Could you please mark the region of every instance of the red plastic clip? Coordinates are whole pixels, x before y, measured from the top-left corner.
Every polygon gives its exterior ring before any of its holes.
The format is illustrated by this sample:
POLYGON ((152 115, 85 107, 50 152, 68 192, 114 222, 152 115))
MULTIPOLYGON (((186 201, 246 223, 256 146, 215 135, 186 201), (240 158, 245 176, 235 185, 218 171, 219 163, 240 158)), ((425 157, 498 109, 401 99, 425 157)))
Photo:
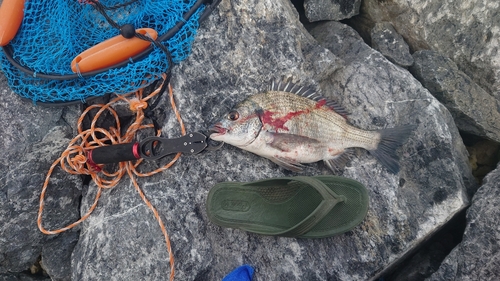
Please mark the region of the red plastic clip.
POLYGON ((89 150, 87 153, 87 163, 90 167, 92 169, 97 172, 99 172, 103 169, 100 167, 93 161, 92 156, 92 150, 89 150))

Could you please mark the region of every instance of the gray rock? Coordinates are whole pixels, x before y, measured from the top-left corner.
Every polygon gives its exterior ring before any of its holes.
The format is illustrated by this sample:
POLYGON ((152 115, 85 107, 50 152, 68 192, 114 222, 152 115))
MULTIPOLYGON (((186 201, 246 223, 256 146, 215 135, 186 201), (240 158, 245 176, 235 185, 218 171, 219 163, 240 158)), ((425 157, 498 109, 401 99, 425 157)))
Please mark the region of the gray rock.
POLYGON ((431 276, 439 267, 441 263, 456 245, 461 242, 463 233, 465 228, 465 214, 466 210, 463 210, 447 223, 443 228, 439 230, 427 241, 420 246, 411 257, 406 260, 402 261, 402 263, 395 267, 395 271, 383 276, 383 280, 388 281, 397 281, 401 280, 410 281, 419 281, 431 276))
POLYGON ((434 273, 439 267, 442 261, 450 251, 444 247, 439 243, 433 243, 428 248, 419 250, 411 259, 409 263, 402 265, 398 265, 398 271, 389 277, 385 276, 382 280, 393 281, 403 280, 408 281, 419 281, 424 279, 434 273))
POLYGON ((414 53, 415 64, 410 69, 417 79, 442 103, 446 106, 451 113, 459 129, 471 134, 479 136, 500 142, 500 113, 498 110, 498 104, 496 99, 485 91, 463 72, 459 70, 455 63, 450 59, 434 51, 423 50, 414 53))
POLYGON ((409 48, 404 39, 400 34, 398 34, 391 24, 387 22, 383 22, 381 23, 376 23, 374 27, 371 31, 371 47, 377 50, 389 60, 394 63, 401 66, 406 67, 413 65, 413 58, 409 51, 409 48))
POLYGON ((413 52, 425 49, 430 49, 438 52, 452 59, 462 71, 488 92, 500 100, 500 45, 498 41, 500 37, 500 21, 499 4, 497 0, 480 0, 462 1, 418 0, 414 1, 398 0, 387 1, 371 0, 365 0, 360 11, 361 16, 352 22, 364 33, 368 34, 376 22, 391 22, 397 32, 403 36, 413 52))
MULTIPOLYGON (((368 79, 364 85, 359 85, 356 87, 371 87, 379 82, 369 82, 369 80, 379 80, 387 75, 381 75, 384 71, 375 67, 372 72, 368 75, 365 73, 358 74, 359 68, 359 64, 363 64, 366 57, 373 56, 373 51, 364 44, 360 44, 361 40, 360 36, 354 36, 350 38, 345 34, 352 34, 352 29, 344 25, 337 23, 326 23, 311 31, 314 36, 323 44, 336 54, 341 55, 345 55, 345 60, 347 64, 352 66, 345 69, 345 74, 341 71, 335 74, 339 76, 345 76, 344 81, 362 80, 358 77, 362 75, 364 79, 368 79), (338 48, 338 44, 342 44, 345 48, 338 48), (344 40, 337 40, 342 36, 344 40), (330 31, 335 30, 335 32, 330 31)), ((459 162, 466 161, 463 157, 463 147, 460 142, 460 138, 456 131, 454 131, 453 135, 456 145, 462 147, 462 152, 457 155, 458 157, 463 159, 459 162)), ((466 179, 469 186, 475 186, 469 175, 466 179)), ((377 123, 381 122, 380 118, 374 118, 372 123, 377 123)), ((364 89, 359 91, 373 92, 374 90, 364 89)), ((359 104, 363 104, 358 101, 352 101, 354 105, 359 104)), ((398 89, 406 93, 406 91, 398 85, 398 89)), ((467 165, 464 165, 461 169, 467 171, 467 165)), ((394 75, 392 71, 387 76, 394 75)), ((449 117, 447 122, 451 122, 449 117)), ((354 91, 354 89, 350 89, 349 91, 354 91)), ((380 58, 375 57, 378 61, 380 58)), ((341 103, 345 105, 345 101, 341 103)))
POLYGON ((43 277, 38 276, 34 276, 26 273, 7 273, 5 274, 0 274, 0 281, 50 281, 51 279, 50 277, 42 276, 43 277))
POLYGON ((361 4, 361 0, 305 0, 304 3, 305 14, 307 18, 311 22, 326 20, 340 20, 350 18, 358 14, 361 4))
MULTIPOLYGON (((337 54, 320 46, 297 22, 297 15, 289 1, 222 1, 218 9, 200 29, 190 57, 176 67, 172 79, 178 107, 189 131, 204 130, 238 101, 267 87, 268 79, 291 76, 307 85, 316 85, 326 96, 339 101, 351 112, 350 121, 363 129, 377 129, 407 124, 418 124, 419 128, 400 152, 402 171, 397 175, 390 174, 370 155, 360 152, 344 170, 343 175, 361 181, 370 190, 371 206, 367 219, 358 227, 345 235, 315 240, 260 236, 238 230, 222 228, 210 223, 205 212, 205 202, 208 191, 214 184, 223 181, 248 181, 294 174, 283 170, 268 160, 230 146, 224 146, 221 150, 193 156, 184 156, 165 173, 138 180, 146 195, 158 209, 169 232, 176 262, 177 280, 220 280, 235 267, 247 262, 256 268, 255 280, 364 280, 372 278, 403 256, 468 204, 466 190, 474 185, 465 150, 449 112, 407 71, 395 66, 360 40, 344 35, 354 32, 341 24, 323 26, 323 32, 332 36, 331 43, 349 51, 344 54, 337 54)), ((164 280, 169 273, 168 260, 164 241, 156 221, 128 180, 124 179, 114 189, 104 191, 98 207, 82 227, 81 235, 72 257, 72 274, 74 280, 112 280, 135 279, 164 280)), ((164 114, 163 133, 170 137, 180 136, 178 126, 166 98, 156 112, 164 114)), ((311 164, 304 175, 330 173, 322 164, 311 164)), ((91 185, 83 200, 82 211, 87 209, 95 194, 95 186, 91 185)), ((167 162, 163 161, 146 163, 141 169, 148 170, 167 162)))
POLYGON ((498 243, 500 212, 498 206, 500 203, 500 165, 496 169, 485 177, 484 182, 472 199, 471 207, 467 211, 467 226, 461 243, 457 246, 454 249, 443 262, 438 271, 426 280, 430 281, 445 280, 496 280, 500 274, 499 262, 500 258, 500 244, 498 243))
POLYGON ((52 281, 60 281, 71 280, 71 256, 74 248, 79 238, 79 232, 73 230, 62 233, 54 239, 51 239, 45 243, 42 249, 41 264, 43 268, 50 277, 52 281))
MULTIPOLYGON (((48 170, 53 161, 57 158, 69 141, 72 131, 70 127, 65 123, 64 118, 71 109, 60 109, 36 107, 30 102, 22 100, 9 89, 3 73, 0 77, 0 146, 3 160, 0 164, 0 222, 2 228, 0 235, 0 273, 11 272, 20 272, 28 269, 41 255, 42 247, 49 237, 39 231, 36 224, 40 193, 48 170)), ((78 183, 78 178, 69 176, 57 169, 47 192, 46 204, 43 223, 45 227, 50 229, 62 226, 78 218, 79 214, 79 197, 81 193, 76 187, 78 183)), ((63 249, 69 246, 61 243, 57 246, 63 249)), ((51 243, 57 243, 58 237, 51 243)))

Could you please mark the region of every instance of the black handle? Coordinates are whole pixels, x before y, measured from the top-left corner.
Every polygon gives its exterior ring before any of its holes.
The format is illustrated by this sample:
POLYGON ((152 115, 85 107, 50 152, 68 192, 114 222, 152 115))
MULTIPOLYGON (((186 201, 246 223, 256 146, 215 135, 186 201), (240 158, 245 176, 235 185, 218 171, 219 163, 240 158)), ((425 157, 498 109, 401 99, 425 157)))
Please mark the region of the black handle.
POLYGON ((170 139, 159 137, 149 137, 141 141, 139 145, 139 151, 140 157, 146 160, 155 160, 163 157, 167 155, 175 153, 196 154, 204 150, 207 146, 206 137, 204 134, 197 132, 193 132, 178 138, 170 138, 170 139))
POLYGON ((95 164, 99 164, 114 163, 125 161, 131 161, 136 160, 140 158, 139 151, 138 152, 139 143, 130 143, 120 144, 98 147, 92 150, 88 151, 87 155, 87 159, 95 164))

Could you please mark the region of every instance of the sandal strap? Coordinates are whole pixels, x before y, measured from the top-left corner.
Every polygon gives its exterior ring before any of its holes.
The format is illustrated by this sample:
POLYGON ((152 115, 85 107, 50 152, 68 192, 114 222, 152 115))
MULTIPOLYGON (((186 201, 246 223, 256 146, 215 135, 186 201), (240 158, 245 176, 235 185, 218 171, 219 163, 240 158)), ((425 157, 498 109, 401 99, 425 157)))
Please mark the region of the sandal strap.
POLYGON ((298 223, 285 231, 274 233, 276 235, 290 237, 297 237, 306 233, 310 230, 328 214, 336 204, 345 200, 345 196, 340 196, 334 192, 326 185, 321 181, 311 177, 301 176, 297 176, 295 177, 284 177, 266 180, 267 183, 278 182, 284 183, 283 181, 287 182, 294 181, 303 183, 310 187, 314 188, 323 198, 322 202, 308 216, 298 223))

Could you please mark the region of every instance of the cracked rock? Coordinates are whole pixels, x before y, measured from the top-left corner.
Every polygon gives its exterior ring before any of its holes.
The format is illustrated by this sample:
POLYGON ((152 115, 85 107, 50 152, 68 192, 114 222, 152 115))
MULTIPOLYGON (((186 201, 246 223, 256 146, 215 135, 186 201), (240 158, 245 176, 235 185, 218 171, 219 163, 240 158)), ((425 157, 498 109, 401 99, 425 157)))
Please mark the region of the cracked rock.
POLYGON ((409 47, 404 40, 404 38, 399 34, 396 31, 390 23, 386 22, 376 23, 374 27, 371 31, 371 41, 372 47, 382 53, 387 59, 396 64, 405 67, 411 66, 413 63, 413 58, 409 51, 409 47))
POLYGON ((499 142, 500 142, 500 102, 474 82, 468 75, 458 69, 457 65, 450 59, 434 51, 424 50, 413 53, 415 63, 410 69, 417 79, 442 103, 449 109, 459 129, 465 132, 499 142))

